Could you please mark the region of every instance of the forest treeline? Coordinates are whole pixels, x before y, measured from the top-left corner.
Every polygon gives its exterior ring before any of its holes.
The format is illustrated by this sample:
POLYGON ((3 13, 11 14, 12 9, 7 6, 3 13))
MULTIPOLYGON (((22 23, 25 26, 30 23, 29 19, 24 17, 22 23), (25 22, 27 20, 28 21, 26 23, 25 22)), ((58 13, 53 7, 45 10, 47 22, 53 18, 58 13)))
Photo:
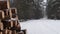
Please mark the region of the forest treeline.
POLYGON ((44 9, 44 5, 46 6, 46 12, 47 18, 52 19, 60 19, 60 0, 47 0, 47 2, 45 5, 44 3, 43 0, 15 0, 11 3, 11 7, 14 6, 17 8, 19 19, 26 19, 24 20, 29 19, 38 19, 43 18, 44 14, 43 15, 44 9), (42 2, 43 2, 43 3, 42 4, 42 2))
POLYGON ((43 17, 42 12, 41 6, 40 6, 39 2, 42 2, 42 0, 14 0, 12 4, 11 5, 11 6, 15 6, 17 8, 19 19, 38 19, 43 17))

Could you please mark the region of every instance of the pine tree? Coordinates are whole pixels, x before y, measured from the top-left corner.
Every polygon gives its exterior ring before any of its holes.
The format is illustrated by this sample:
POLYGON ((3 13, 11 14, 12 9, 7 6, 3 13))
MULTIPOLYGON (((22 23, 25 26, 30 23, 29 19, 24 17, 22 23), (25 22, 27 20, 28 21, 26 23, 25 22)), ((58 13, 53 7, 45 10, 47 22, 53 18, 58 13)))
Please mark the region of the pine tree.
POLYGON ((52 19, 56 19, 54 18, 58 19, 59 18, 60 20, 60 16, 59 15, 60 13, 59 13, 58 13, 60 9, 59 6, 60 8, 60 0, 51 0, 48 2, 47 11, 48 18, 52 19))
MULTIPOLYGON (((37 19, 42 17, 42 13, 41 8, 38 1, 37 2, 36 4, 34 0, 16 0, 15 3, 16 4, 15 7, 17 7, 18 11, 19 19, 37 19)), ((39 0, 39 1, 40 1, 41 0, 39 0)))

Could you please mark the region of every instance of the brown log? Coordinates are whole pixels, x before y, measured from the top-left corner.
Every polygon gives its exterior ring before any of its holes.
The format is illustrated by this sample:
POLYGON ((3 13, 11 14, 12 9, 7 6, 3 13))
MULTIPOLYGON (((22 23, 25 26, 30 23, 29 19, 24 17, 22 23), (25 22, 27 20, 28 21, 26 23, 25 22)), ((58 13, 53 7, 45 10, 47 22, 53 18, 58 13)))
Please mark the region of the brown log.
POLYGON ((11 20, 11 27, 13 27, 13 22, 11 20))
POLYGON ((12 34, 12 31, 10 29, 9 34, 12 34))
POLYGON ((3 23, 0 23, 0 30, 3 30, 3 23))
POLYGON ((9 9, 5 9, 3 10, 5 15, 5 16, 9 16, 9 9))
POLYGON ((13 27, 11 27, 12 32, 14 30, 16 30, 18 32, 20 32, 21 28, 19 23, 17 22, 19 21, 12 21, 13 25, 12 23, 13 27))
POLYGON ((7 0, 7 6, 9 10, 10 7, 10 0, 7 0))
POLYGON ((17 16, 17 9, 15 8, 10 8, 10 18, 16 18, 17 16))
POLYGON ((7 34, 12 34, 12 31, 10 30, 9 29, 7 34))
POLYGON ((3 31, 3 34, 12 34, 12 30, 6 29, 3 31))
POLYGON ((8 29, 5 29, 3 32, 3 34, 8 34, 8 29))
POLYGON ((13 29, 12 34, 17 34, 16 30, 14 30, 13 29))
POLYGON ((10 21, 5 19, 3 19, 1 20, 4 26, 4 28, 5 30, 7 26, 8 29, 10 26, 10 21))
POLYGON ((0 32, 0 34, 3 34, 3 32, 0 32))
POLYGON ((13 14, 17 14, 17 9, 15 8, 10 8, 11 13, 13 14))
POLYGON ((19 21, 15 21, 14 27, 15 26, 16 27, 16 31, 19 32, 20 32, 21 28, 19 23, 17 22, 19 21))
POLYGON ((4 18, 4 13, 1 9, 0 12, 0 19, 4 18))
POLYGON ((7 1, 0 1, 0 10, 7 9, 7 1))

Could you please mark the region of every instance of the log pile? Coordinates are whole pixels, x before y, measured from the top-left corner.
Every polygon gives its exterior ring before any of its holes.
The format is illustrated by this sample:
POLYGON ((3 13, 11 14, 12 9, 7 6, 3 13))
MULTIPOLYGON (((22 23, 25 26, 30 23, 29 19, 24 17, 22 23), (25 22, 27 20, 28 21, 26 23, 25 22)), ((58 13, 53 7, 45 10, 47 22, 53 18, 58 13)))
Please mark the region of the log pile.
POLYGON ((15 8, 10 8, 10 5, 9 0, 0 0, 0 34, 25 34, 22 32, 23 33, 18 33, 21 32, 21 28, 19 22, 18 22, 17 9, 15 8))

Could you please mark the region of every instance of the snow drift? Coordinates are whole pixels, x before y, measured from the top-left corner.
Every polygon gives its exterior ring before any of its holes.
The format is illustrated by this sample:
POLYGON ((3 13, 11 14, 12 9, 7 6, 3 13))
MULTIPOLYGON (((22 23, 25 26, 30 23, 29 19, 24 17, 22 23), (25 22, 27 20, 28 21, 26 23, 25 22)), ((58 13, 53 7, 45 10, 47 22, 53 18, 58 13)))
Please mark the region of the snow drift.
POLYGON ((60 20, 44 20, 40 19, 38 20, 31 20, 24 22, 19 22, 22 24, 20 24, 22 28, 23 29, 27 29, 27 34, 60 34, 60 20))

